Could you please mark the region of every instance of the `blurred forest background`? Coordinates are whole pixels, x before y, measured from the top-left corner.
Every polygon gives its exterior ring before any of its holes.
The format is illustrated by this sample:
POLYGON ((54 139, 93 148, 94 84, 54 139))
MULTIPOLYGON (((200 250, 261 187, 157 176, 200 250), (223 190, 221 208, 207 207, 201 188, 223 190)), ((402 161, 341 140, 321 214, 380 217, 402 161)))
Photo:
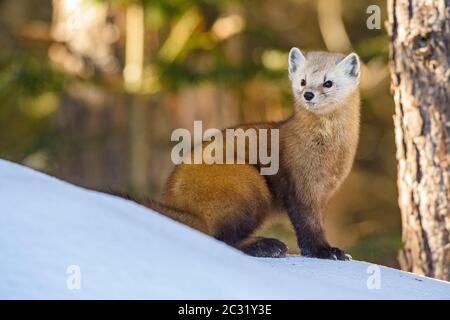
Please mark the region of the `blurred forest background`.
MULTIPOLYGON (((287 52, 295 45, 303 50, 356 51, 364 61, 362 86, 362 127, 360 144, 352 173, 330 206, 327 218, 327 232, 332 243, 345 249, 355 258, 397 267, 397 252, 401 244, 401 224, 397 202, 395 149, 392 116, 394 112, 388 68, 388 39, 383 23, 386 18, 386 1, 368 0, 216 0, 157 0, 135 1, 67 0, 0 0, 0 157, 22 163, 76 184, 90 188, 119 190, 138 195, 160 196, 163 185, 173 166, 170 159, 172 130, 182 127, 192 130, 194 120, 203 120, 204 126, 220 128, 244 122, 284 119, 292 112, 292 99, 287 74, 287 52), (379 5, 382 13, 382 29, 370 31, 365 24, 369 16, 366 11, 369 5, 379 5)), ((297 252, 293 230, 287 220, 281 220, 262 232, 286 240, 293 252, 297 252)))

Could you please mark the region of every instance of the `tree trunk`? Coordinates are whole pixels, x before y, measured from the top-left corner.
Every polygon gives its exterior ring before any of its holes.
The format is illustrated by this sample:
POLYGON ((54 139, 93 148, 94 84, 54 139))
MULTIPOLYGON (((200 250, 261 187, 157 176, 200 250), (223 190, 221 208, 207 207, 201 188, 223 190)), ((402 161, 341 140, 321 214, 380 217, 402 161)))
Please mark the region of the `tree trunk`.
POLYGON ((391 65, 392 85, 396 108, 394 117, 397 149, 399 202, 402 215, 404 245, 399 255, 401 267, 405 270, 445 280, 450 280, 450 167, 450 52, 450 0, 389 0, 389 22, 391 42, 391 65))
POLYGON ((124 75, 125 87, 128 93, 129 113, 129 136, 130 152, 129 157, 130 161, 129 172, 129 187, 133 193, 146 195, 149 190, 148 170, 149 166, 149 158, 147 132, 148 110, 143 97, 138 95, 141 93, 142 87, 144 60, 144 32, 145 26, 144 18, 145 14, 142 4, 130 4, 127 9, 126 22, 126 49, 124 75))

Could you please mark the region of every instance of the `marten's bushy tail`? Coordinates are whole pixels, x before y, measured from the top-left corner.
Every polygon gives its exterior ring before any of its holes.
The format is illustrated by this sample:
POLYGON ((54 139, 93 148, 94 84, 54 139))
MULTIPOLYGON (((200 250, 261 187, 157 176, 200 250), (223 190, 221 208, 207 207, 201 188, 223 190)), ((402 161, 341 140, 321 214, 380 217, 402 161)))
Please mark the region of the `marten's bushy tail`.
POLYGON ((153 210, 176 221, 177 221, 207 234, 209 234, 207 226, 205 222, 199 217, 189 212, 184 211, 174 208, 169 205, 162 203, 152 199, 144 198, 136 198, 124 193, 118 192, 107 192, 109 193, 135 202, 153 210))

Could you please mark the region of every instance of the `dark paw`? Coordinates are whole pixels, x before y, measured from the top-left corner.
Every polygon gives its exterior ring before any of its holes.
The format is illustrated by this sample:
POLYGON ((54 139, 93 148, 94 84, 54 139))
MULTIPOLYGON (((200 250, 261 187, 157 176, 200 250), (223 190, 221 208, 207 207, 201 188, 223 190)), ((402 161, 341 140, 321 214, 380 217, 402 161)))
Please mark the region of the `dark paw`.
POLYGON ((282 242, 276 239, 266 238, 256 238, 246 242, 239 248, 245 253, 252 256, 258 257, 277 258, 281 258, 285 257, 288 250, 287 246, 282 242))
POLYGON ((302 250, 302 254, 305 256, 310 257, 324 259, 339 260, 346 261, 351 260, 351 256, 347 254, 342 250, 338 248, 334 247, 323 247, 312 250, 302 250))

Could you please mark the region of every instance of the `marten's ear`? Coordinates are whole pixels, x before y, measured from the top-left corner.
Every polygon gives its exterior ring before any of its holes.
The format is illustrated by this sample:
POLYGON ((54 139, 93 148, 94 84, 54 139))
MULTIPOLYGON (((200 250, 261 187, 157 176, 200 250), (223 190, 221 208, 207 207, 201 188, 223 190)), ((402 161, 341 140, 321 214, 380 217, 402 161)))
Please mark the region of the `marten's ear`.
POLYGON ((304 67, 306 60, 305 56, 303 54, 298 48, 295 47, 290 50, 289 57, 289 77, 292 81, 296 72, 304 67))
POLYGON ((358 81, 360 77, 360 60, 357 54, 355 53, 351 53, 340 62, 337 66, 338 68, 342 70, 345 75, 349 77, 354 81, 358 81))

